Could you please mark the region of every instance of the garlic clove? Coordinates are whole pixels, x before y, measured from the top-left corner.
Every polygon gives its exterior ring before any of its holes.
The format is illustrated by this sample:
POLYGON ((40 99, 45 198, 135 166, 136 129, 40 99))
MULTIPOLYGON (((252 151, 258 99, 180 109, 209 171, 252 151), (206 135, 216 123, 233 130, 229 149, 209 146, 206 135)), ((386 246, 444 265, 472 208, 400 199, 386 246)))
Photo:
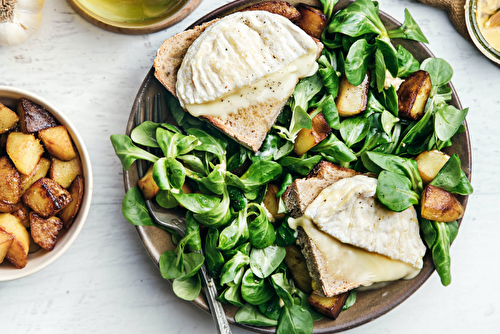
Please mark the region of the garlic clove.
POLYGON ((16 4, 16 10, 18 10, 27 11, 32 13, 37 14, 41 12, 44 5, 44 0, 18 0, 16 4))
POLYGON ((4 22, 0 24, 0 45, 17 45, 23 43, 27 39, 28 35, 27 31, 21 26, 17 23, 13 22, 4 22))
POLYGON ((13 22, 17 23, 22 26, 21 27, 30 32, 32 32, 36 31, 39 27, 41 23, 42 19, 42 17, 41 13, 35 14, 24 10, 18 9, 14 15, 14 17, 13 22))

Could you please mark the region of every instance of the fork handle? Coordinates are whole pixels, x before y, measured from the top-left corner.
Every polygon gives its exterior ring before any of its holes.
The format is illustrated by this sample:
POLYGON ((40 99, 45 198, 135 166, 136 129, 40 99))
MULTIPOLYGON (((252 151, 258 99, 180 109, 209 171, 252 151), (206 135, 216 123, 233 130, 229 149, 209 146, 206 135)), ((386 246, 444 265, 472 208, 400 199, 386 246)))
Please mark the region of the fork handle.
POLYGON ((200 269, 200 270, 205 287, 207 301, 209 305, 213 319, 217 329, 217 333, 222 334, 230 334, 232 333, 228 322, 223 308, 222 303, 216 300, 217 294, 217 289, 215 284, 211 276, 207 272, 206 266, 204 264, 200 269))

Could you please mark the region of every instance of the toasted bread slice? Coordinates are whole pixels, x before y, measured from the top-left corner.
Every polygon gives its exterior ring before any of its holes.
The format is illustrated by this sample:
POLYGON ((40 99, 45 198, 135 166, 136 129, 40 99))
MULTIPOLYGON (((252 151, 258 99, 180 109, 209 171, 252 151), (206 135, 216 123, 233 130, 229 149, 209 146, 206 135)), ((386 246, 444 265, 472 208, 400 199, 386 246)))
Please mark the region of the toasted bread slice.
POLYGON ((309 273, 313 281, 312 286, 313 286, 313 290, 322 295, 329 297, 343 293, 360 286, 360 282, 348 282, 344 280, 336 279, 332 279, 330 272, 328 270, 327 260, 316 244, 307 234, 303 229, 299 227, 298 232, 297 244, 301 247, 302 254, 304 255, 309 273))
MULTIPOLYGON (((286 103, 287 99, 270 104, 268 103, 263 103, 240 110, 236 113, 230 115, 225 119, 218 117, 204 117, 208 122, 240 143, 256 152, 262 144, 268 132, 274 124, 276 120, 286 103)), ((203 31, 218 20, 218 19, 204 23, 192 29, 180 33, 164 41, 158 51, 154 61, 155 73, 155 77, 176 97, 176 90, 177 74, 185 54, 196 38, 200 36, 203 31)), ((318 48, 317 58, 321 53, 323 44, 317 40, 316 41, 318 48)))
POLYGON ((323 189, 331 185, 341 179, 355 176, 361 174, 351 169, 344 168, 326 161, 322 161, 317 165, 305 179, 297 179, 290 185, 282 196, 286 207, 292 217, 296 218, 302 216, 307 207, 319 194, 323 189))

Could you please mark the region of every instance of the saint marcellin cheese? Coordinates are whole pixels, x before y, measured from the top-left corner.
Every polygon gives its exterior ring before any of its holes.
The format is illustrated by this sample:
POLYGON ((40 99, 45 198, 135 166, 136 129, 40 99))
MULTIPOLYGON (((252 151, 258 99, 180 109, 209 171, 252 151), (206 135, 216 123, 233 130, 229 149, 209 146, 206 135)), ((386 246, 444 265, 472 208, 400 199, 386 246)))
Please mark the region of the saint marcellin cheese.
POLYGON ((377 180, 363 175, 353 177, 340 180, 322 191, 318 197, 308 206, 303 217, 295 220, 290 219, 289 223, 292 228, 302 227, 309 237, 313 240, 325 259, 329 276, 333 279, 364 286, 369 286, 375 283, 402 279, 411 279, 419 273, 423 265, 423 258, 426 249, 419 235, 419 227, 416 213, 413 207, 399 213, 391 211, 378 202, 375 195, 377 180))
POLYGON ((292 93, 296 84, 299 79, 314 74, 318 67, 316 61, 317 43, 301 29, 282 16, 263 11, 236 12, 224 18, 207 28, 193 43, 187 51, 177 75, 176 93, 182 106, 194 116, 212 116, 225 117, 229 114, 256 104, 287 99, 292 93))

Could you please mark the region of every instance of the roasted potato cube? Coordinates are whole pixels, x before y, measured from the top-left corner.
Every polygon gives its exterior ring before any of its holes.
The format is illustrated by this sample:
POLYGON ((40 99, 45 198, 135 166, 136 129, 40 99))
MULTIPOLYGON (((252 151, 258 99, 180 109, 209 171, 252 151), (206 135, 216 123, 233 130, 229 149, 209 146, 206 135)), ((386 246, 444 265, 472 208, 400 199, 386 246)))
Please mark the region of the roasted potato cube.
POLYGON ((15 204, 19 201, 21 194, 21 178, 19 173, 14 166, 8 157, 6 156, 0 158, 0 202, 7 204, 15 204))
POLYGON ((327 18, 325 14, 320 10, 302 3, 297 6, 297 10, 300 12, 301 16, 294 23, 298 26, 308 34, 313 37, 319 39, 327 23, 327 18))
POLYGON ((354 86, 348 82, 346 75, 343 77, 339 85, 339 91, 338 95, 336 99, 336 105, 338 112, 341 117, 348 117, 356 115, 362 112, 366 109, 368 100, 368 91, 370 83, 370 77, 368 73, 364 79, 362 83, 358 86, 354 86))
POLYGON ((418 120, 423 116, 426 104, 431 91, 432 85, 429 73, 422 70, 418 70, 408 76, 400 86, 397 93, 398 97, 398 108, 400 117, 405 117, 412 120, 418 120))
POLYGON ((84 188, 84 180, 82 176, 78 175, 74 180, 68 190, 71 196, 72 200, 64 209, 60 211, 58 215, 64 224, 64 228, 69 228, 77 214, 80 208, 81 204, 83 200, 84 188))
POLYGON ((304 154, 331 134, 332 130, 324 118, 323 114, 319 113, 312 120, 312 129, 306 129, 304 128, 300 130, 295 140, 294 145, 294 150, 296 154, 300 156, 304 154))
POLYGON ((15 127, 15 126, 19 120, 19 118, 16 113, 1 103, 0 104, 0 134, 4 133, 15 127))
POLYGON ((14 216, 19 220, 24 227, 28 229, 30 228, 29 209, 23 202, 24 201, 20 201, 15 205, 14 206, 13 211, 10 213, 14 216))
POLYGON ((260 10, 265 11, 283 16, 291 21, 294 21, 300 18, 300 12, 294 6, 287 2, 281 1, 269 1, 253 5, 241 10, 241 11, 245 11, 260 10))
POLYGON ((51 168, 49 174, 49 178, 55 181, 59 184, 64 188, 68 188, 76 177, 78 175, 82 175, 83 173, 81 163, 78 156, 70 161, 63 161, 58 159, 54 157, 51 157, 51 168))
POLYGON ((47 178, 42 178, 37 181, 27 190, 23 196, 24 203, 30 207, 34 211, 43 217, 47 218, 54 215, 68 205, 72 199, 70 193, 56 182, 47 178))
POLYGON ((2 263, 5 258, 12 243, 14 239, 13 236, 4 231, 0 230, 0 263, 2 263))
POLYGON ((37 139, 31 134, 25 134, 18 132, 14 132, 9 134, 7 141, 6 148, 7 153, 19 172, 23 174, 28 175, 34 170, 40 159, 44 151, 43 147, 38 139, 37 139))
POLYGON ((424 184, 430 183, 435 177, 444 165, 448 160, 449 156, 442 152, 438 150, 434 150, 430 151, 426 151, 419 154, 415 159, 418 169, 419 173, 424 184))
POLYGON ((51 165, 50 160, 44 157, 41 157, 40 160, 34 170, 29 175, 25 175, 21 174, 21 195, 23 195, 30 186, 35 182, 41 178, 46 176, 49 170, 51 165))
POLYGON ((421 216, 426 219, 441 222, 451 222, 463 217, 464 209, 463 207, 453 194, 440 188, 431 185, 427 185, 424 190, 421 200, 421 216))
POLYGON ((6 213, 0 215, 0 232, 4 232, 10 234, 13 238, 12 243, 7 253, 6 257, 12 264, 18 268, 23 268, 26 266, 28 259, 27 254, 28 256, 29 244, 30 240, 29 235, 25 227, 21 224, 17 218, 10 214, 6 213))
POLYGON ((45 109, 41 106, 32 101, 25 98, 21 98, 18 104, 17 109, 18 114, 20 118, 21 131, 24 133, 34 133, 47 128, 58 126, 53 116, 45 109))
POLYGON ((45 219, 34 212, 30 212, 31 235, 36 243, 40 246, 48 251, 53 250, 57 240, 60 231, 63 227, 62 221, 57 217, 52 216, 52 217, 45 219))
POLYGON ((332 319, 336 319, 341 311, 343 306, 345 303, 350 292, 346 292, 332 297, 326 297, 318 295, 319 294, 312 293, 308 299, 309 304, 311 305, 314 310, 332 319))
POLYGON ((149 200, 156 196, 160 189, 154 180, 152 175, 153 171, 153 165, 151 165, 145 175, 139 180, 137 184, 142 193, 145 200, 149 200))
POLYGON ((53 156, 59 159, 64 161, 68 161, 74 159, 77 155, 75 150, 71 139, 65 126, 60 125, 60 126, 53 127, 42 130, 39 131, 38 135, 42 142, 45 146, 46 150, 53 156))
POLYGON ((307 294, 312 293, 312 280, 309 274, 305 259, 302 254, 299 246, 296 245, 286 246, 286 255, 284 261, 286 265, 290 271, 293 279, 297 287, 302 291, 307 294))
POLYGON ((263 200, 263 204, 264 206, 269 212, 272 216, 275 222, 284 219, 285 215, 284 213, 278 214, 279 206, 278 199, 275 195, 279 192, 279 188, 277 185, 273 184, 269 184, 267 190, 267 191, 263 200))

